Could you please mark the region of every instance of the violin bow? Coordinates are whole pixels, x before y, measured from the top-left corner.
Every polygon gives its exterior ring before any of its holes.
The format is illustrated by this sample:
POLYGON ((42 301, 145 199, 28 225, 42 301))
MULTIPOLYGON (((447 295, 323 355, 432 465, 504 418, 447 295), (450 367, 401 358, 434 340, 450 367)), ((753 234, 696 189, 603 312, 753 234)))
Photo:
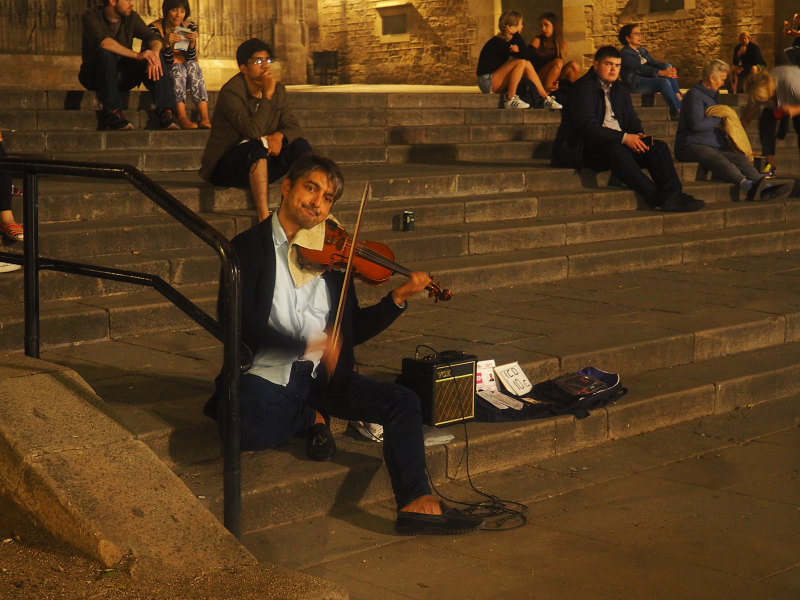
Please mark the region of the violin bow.
MULTIPOLYGON (((348 292, 349 284, 352 278, 353 272, 353 261, 357 247, 357 240, 359 236, 364 212, 367 201, 371 198, 371 182, 367 181, 363 194, 356 224, 352 238, 350 251, 349 251, 342 290, 340 296, 339 304, 332 332, 332 348, 335 350, 338 346, 343 314, 348 292)), ((338 361, 338 356, 337 360, 332 363, 331 372, 328 373, 328 381, 332 378, 334 372, 338 361)))

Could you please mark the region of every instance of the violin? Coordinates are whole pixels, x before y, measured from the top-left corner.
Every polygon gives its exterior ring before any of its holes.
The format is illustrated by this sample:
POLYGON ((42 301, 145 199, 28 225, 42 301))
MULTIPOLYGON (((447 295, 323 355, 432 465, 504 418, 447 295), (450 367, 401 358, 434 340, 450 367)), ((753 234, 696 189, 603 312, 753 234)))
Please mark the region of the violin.
MULTIPOLYGON (((377 242, 365 240, 356 244, 352 264, 354 275, 371 285, 378 286, 386 282, 394 272, 409 277, 412 272, 394 261, 394 253, 387 245, 377 242)), ((298 246, 301 265, 310 265, 328 270, 346 268, 352 249, 352 239, 342 227, 330 219, 325 222, 326 228, 323 248, 319 250, 312 250, 298 246)), ((438 283, 432 281, 426 288, 429 292, 429 297, 435 298, 435 302, 449 300, 452 296, 450 290, 442 288, 438 283)))

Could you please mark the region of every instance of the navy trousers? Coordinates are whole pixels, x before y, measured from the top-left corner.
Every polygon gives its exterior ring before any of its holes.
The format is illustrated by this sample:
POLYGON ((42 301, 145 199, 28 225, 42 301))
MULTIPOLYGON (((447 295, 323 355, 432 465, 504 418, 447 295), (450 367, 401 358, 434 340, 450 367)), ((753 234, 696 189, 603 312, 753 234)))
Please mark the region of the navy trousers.
MULTIPOLYGON (((255 375, 242 375, 240 389, 242 450, 249 451, 265 450, 284 444, 297 435, 302 435, 314 424, 316 411, 346 420, 357 420, 381 424, 384 428, 383 455, 390 478, 398 510, 420 497, 432 493, 427 478, 420 401, 413 391, 393 383, 382 382, 354 373, 345 399, 332 402, 321 393, 312 375, 313 363, 299 360, 293 366, 289 383, 284 387, 255 375)), ((217 420, 222 434, 224 402, 219 402, 217 420)))
POLYGON ((148 90, 152 92, 155 106, 159 112, 169 108, 174 110, 176 102, 168 68, 161 54, 161 63, 163 74, 156 82, 147 77, 147 62, 119 56, 107 50, 101 49, 92 61, 81 65, 78 78, 81 84, 88 90, 97 92, 105 115, 123 108, 121 92, 130 90, 143 83, 148 90))
POLYGON ((668 145, 660 140, 654 140, 649 150, 640 154, 634 152, 621 143, 604 143, 600 144, 586 143, 583 159, 585 166, 595 171, 611 171, 620 181, 640 194, 648 205, 652 207, 660 206, 667 197, 682 190, 682 184, 679 178, 668 145), (652 179, 643 172, 646 167, 652 179))
POLYGON ((281 148, 281 152, 276 156, 268 155, 267 149, 263 145, 260 139, 247 141, 236 145, 226 152, 219 160, 211 174, 209 180, 215 186, 249 188, 249 176, 252 165, 263 159, 267 159, 268 179, 269 184, 276 181, 285 175, 293 163, 302 156, 313 152, 310 144, 303 138, 298 138, 288 144, 284 141, 281 148))

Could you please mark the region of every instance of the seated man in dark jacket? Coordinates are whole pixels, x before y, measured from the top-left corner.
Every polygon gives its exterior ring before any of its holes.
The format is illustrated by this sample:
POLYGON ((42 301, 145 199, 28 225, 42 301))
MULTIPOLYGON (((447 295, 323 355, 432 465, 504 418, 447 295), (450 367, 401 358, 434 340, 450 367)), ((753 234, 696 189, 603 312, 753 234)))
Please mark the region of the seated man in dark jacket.
MULTIPOLYGON (((333 459, 336 446, 322 413, 350 420, 361 420, 384 425, 383 455, 397 503, 396 530, 404 535, 461 533, 479 528, 484 521, 450 508, 432 496, 427 476, 419 396, 409 389, 393 383, 378 381, 354 372, 354 347, 372 338, 392 324, 406 309, 407 299, 426 288, 431 279, 423 272, 409 273, 409 279, 371 307, 359 307, 351 278, 340 322, 337 316, 345 274, 298 264, 297 246, 319 250, 324 240, 329 212, 344 190, 343 176, 333 160, 309 154, 295 161, 282 185, 283 198, 277 213, 234 238, 231 243, 240 261, 242 288, 241 340, 254 352, 253 366, 240 381, 241 449, 247 451, 259 451, 285 444, 298 435, 306 435, 308 457, 320 461, 333 459), (335 319, 341 324, 339 343, 332 343, 329 334, 335 319)), ((225 400, 218 391, 205 406, 204 413, 217 419, 221 429, 225 400)))
POLYGON ((580 169, 584 166, 596 171, 610 170, 620 181, 640 194, 650 208, 673 212, 691 212, 704 207, 705 203, 684 193, 667 145, 659 140, 652 140, 652 146, 645 143, 642 125, 633 108, 630 93, 625 86, 617 82, 621 61, 620 52, 614 46, 603 46, 596 52, 592 69, 572 85, 554 144, 552 162, 554 166, 580 169), (651 173, 652 180, 641 171, 645 168, 651 173))
POLYGON ((746 201, 772 199, 788 195, 791 191, 791 186, 787 185, 770 186, 766 178, 753 165, 750 158, 732 149, 721 127, 722 119, 715 116, 707 116, 708 108, 718 105, 719 90, 724 84, 730 68, 724 61, 714 59, 705 64, 701 74, 702 80, 686 93, 683 102, 683 109, 680 116, 675 144, 675 155, 678 160, 684 162, 696 162, 711 172, 714 178, 729 182, 739 186, 746 195, 746 201))
POLYGON ((302 138, 299 123, 290 111, 285 86, 272 76, 273 53, 271 47, 261 40, 254 38, 240 44, 235 56, 241 72, 228 81, 220 90, 212 119, 212 129, 201 162, 200 176, 214 185, 230 187, 250 187, 259 222, 269 216, 268 195, 268 184, 282 178, 296 159, 312 151, 308 142, 302 138))

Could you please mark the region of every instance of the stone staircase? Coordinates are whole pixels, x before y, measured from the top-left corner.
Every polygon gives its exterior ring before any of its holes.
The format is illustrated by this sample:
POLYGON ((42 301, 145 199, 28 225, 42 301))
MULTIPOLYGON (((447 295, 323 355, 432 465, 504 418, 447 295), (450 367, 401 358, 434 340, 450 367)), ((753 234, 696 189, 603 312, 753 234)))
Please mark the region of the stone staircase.
MULTIPOLYGON (((313 147, 343 164, 347 190, 332 212, 351 227, 365 182, 372 182, 373 198, 364 223, 368 238, 391 245, 401 265, 430 272, 456 296, 449 304, 414 301, 409 311, 389 330, 358 350, 361 371, 388 380, 419 344, 460 349, 502 362, 519 360, 532 382, 590 365, 621 372, 631 394, 582 421, 569 416, 511 425, 469 424, 471 473, 509 467, 708 414, 794 393, 800 361, 800 279, 800 202, 794 197, 777 202, 742 204, 734 185, 713 181, 695 164, 677 165, 687 191, 709 203, 703 211, 687 215, 646 211, 630 190, 609 185, 609 175, 550 168, 548 157, 559 119, 558 112, 497 110, 496 97, 473 94, 362 94, 291 92, 293 106, 313 147), (402 210, 415 211, 416 231, 398 231, 402 210)), ((215 425, 200 412, 220 363, 220 346, 157 294, 126 285, 43 271, 41 317, 45 358, 72 366, 91 383, 122 422, 168 462, 215 514, 221 515, 221 470, 215 425)), ((210 188, 195 175, 208 132, 98 131, 95 97, 75 92, 0 92, 0 127, 9 153, 134 164, 230 238, 253 225, 255 213, 245 190, 210 188)), ((125 183, 41 177, 41 255, 157 273, 213 315, 219 268, 218 257, 125 183)), ((244 528, 255 539, 263 528, 390 496, 378 446, 342 433, 337 460, 324 466, 306 461, 301 440, 275 451, 244 455, 244 528)), ((23 347, 22 275, 14 273, 0 277, 0 350, 15 351, 23 347)), ((453 426, 454 443, 428 448, 428 467, 436 483, 465 476, 463 430, 453 426)), ((658 99, 635 97, 646 132, 672 143, 676 126, 658 99)), ((141 126, 153 121, 147 93, 130 93, 126 115, 141 126)), ((778 166, 782 173, 800 172, 794 132, 781 143, 778 166)), ((374 301, 388 290, 358 285, 360 301, 374 301)), ((271 186, 272 205, 280 192, 271 186)))

